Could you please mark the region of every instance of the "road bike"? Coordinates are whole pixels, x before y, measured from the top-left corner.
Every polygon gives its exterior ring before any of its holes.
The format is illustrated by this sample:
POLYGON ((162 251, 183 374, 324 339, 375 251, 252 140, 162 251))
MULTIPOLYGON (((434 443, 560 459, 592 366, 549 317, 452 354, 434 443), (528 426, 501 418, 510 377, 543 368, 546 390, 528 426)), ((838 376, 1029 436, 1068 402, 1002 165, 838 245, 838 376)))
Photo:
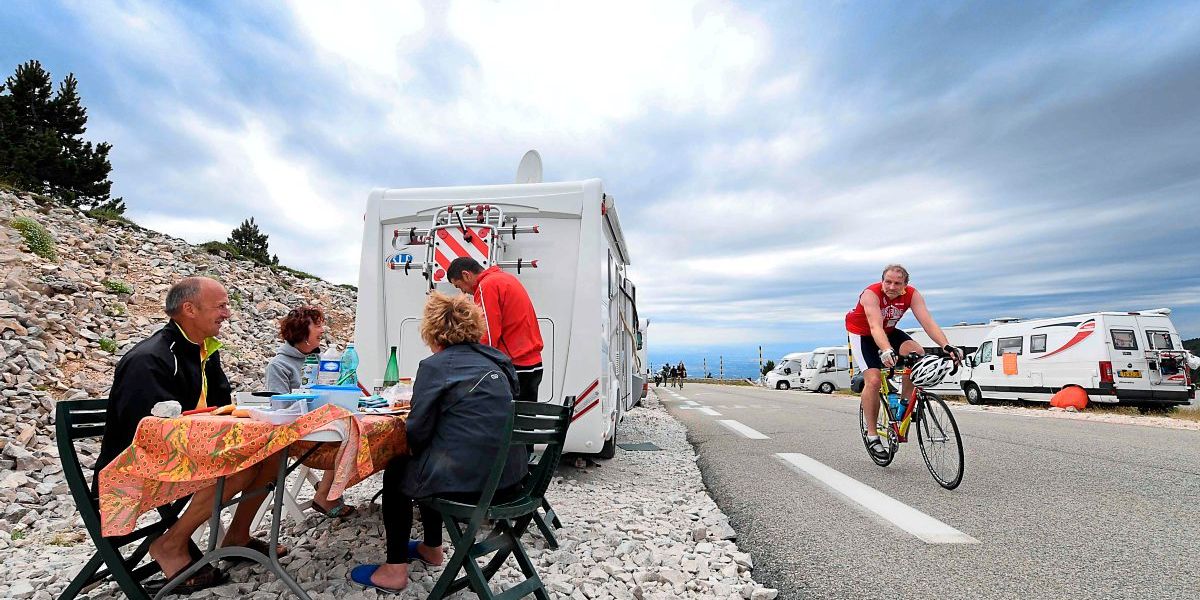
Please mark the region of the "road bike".
MULTIPOLYGON (((955 489, 961 482, 964 470, 964 455, 961 437, 955 420, 945 401, 915 385, 899 416, 890 408, 888 400, 890 394, 902 389, 901 377, 897 376, 897 368, 902 368, 898 375, 902 376, 922 355, 913 353, 898 359, 897 364, 889 370, 880 385, 880 407, 875 430, 887 453, 886 459, 877 457, 868 450, 868 454, 877 465, 885 468, 893 461, 901 443, 907 442, 910 427, 916 426, 918 440, 923 459, 935 481, 946 489, 955 489)), ((866 446, 868 431, 863 409, 860 402, 859 413, 860 432, 866 446)), ((949 375, 957 372, 957 364, 949 375)))

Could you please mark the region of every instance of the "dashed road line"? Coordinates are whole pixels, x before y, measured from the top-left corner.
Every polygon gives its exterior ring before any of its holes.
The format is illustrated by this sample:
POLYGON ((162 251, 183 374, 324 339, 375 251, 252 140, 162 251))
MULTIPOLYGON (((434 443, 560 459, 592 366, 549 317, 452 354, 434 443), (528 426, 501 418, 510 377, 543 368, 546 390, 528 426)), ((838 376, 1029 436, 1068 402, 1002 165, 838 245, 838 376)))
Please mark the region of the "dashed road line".
POLYGON ((800 472, 809 475, 849 499, 925 542, 932 544, 976 544, 978 540, 928 515, 801 453, 778 453, 778 457, 800 472))
POLYGON ((736 420, 718 420, 718 423, 735 432, 740 434, 749 439, 770 439, 769 437, 736 420))
POLYGON ((704 414, 711 416, 721 416, 721 413, 709 407, 701 407, 697 410, 704 414))

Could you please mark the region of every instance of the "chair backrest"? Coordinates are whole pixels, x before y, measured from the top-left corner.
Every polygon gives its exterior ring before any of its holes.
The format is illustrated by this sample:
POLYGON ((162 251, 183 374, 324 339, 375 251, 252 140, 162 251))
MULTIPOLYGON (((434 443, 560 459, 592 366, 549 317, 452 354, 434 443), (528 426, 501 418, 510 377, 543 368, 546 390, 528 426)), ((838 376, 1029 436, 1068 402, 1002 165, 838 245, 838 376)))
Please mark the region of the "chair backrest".
POLYGON ((515 419, 512 444, 545 444, 545 449, 532 469, 522 491, 529 496, 540 500, 548 488, 564 449, 567 432, 574 412, 575 396, 567 396, 563 405, 549 403, 529 402, 514 402, 515 419))
POLYGON ((96 499, 80 461, 75 441, 87 438, 102 438, 104 434, 108 398, 95 399, 66 400, 56 403, 56 432, 57 444, 66 482, 86 522, 90 516, 83 506, 95 507, 96 499))

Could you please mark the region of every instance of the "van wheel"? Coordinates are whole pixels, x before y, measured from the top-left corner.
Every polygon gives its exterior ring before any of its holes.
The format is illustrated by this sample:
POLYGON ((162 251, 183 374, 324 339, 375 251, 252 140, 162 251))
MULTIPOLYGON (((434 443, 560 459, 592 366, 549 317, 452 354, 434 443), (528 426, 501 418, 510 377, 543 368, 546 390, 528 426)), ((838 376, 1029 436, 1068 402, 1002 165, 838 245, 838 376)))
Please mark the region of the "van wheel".
POLYGON ((605 459, 611 459, 615 457, 616 451, 616 444, 617 430, 614 426, 614 429, 612 437, 604 443, 601 450, 598 455, 598 458, 605 459))
POLYGON ((981 391, 977 385, 973 383, 968 383, 964 389, 966 399, 969 405, 981 405, 984 401, 981 391))
POLYGON ((823 382, 818 388, 818 392, 826 394, 831 394, 835 390, 834 385, 830 382, 823 382))
POLYGON ((776 386, 776 389, 781 390, 786 390, 790 389, 790 384, 786 381, 779 381, 776 386))

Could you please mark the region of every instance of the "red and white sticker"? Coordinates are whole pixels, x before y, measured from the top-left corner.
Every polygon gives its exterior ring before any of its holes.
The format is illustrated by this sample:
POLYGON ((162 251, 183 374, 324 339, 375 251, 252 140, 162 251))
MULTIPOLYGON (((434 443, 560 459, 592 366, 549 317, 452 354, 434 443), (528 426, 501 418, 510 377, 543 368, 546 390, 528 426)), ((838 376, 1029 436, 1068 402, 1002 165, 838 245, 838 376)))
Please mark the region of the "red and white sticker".
POLYGON ((433 281, 437 283, 445 280, 446 271, 453 260, 460 257, 469 257, 474 259, 485 268, 490 267, 488 259, 489 251, 487 239, 491 232, 489 226, 476 227, 439 229, 436 233, 434 260, 437 266, 433 274, 433 281))

